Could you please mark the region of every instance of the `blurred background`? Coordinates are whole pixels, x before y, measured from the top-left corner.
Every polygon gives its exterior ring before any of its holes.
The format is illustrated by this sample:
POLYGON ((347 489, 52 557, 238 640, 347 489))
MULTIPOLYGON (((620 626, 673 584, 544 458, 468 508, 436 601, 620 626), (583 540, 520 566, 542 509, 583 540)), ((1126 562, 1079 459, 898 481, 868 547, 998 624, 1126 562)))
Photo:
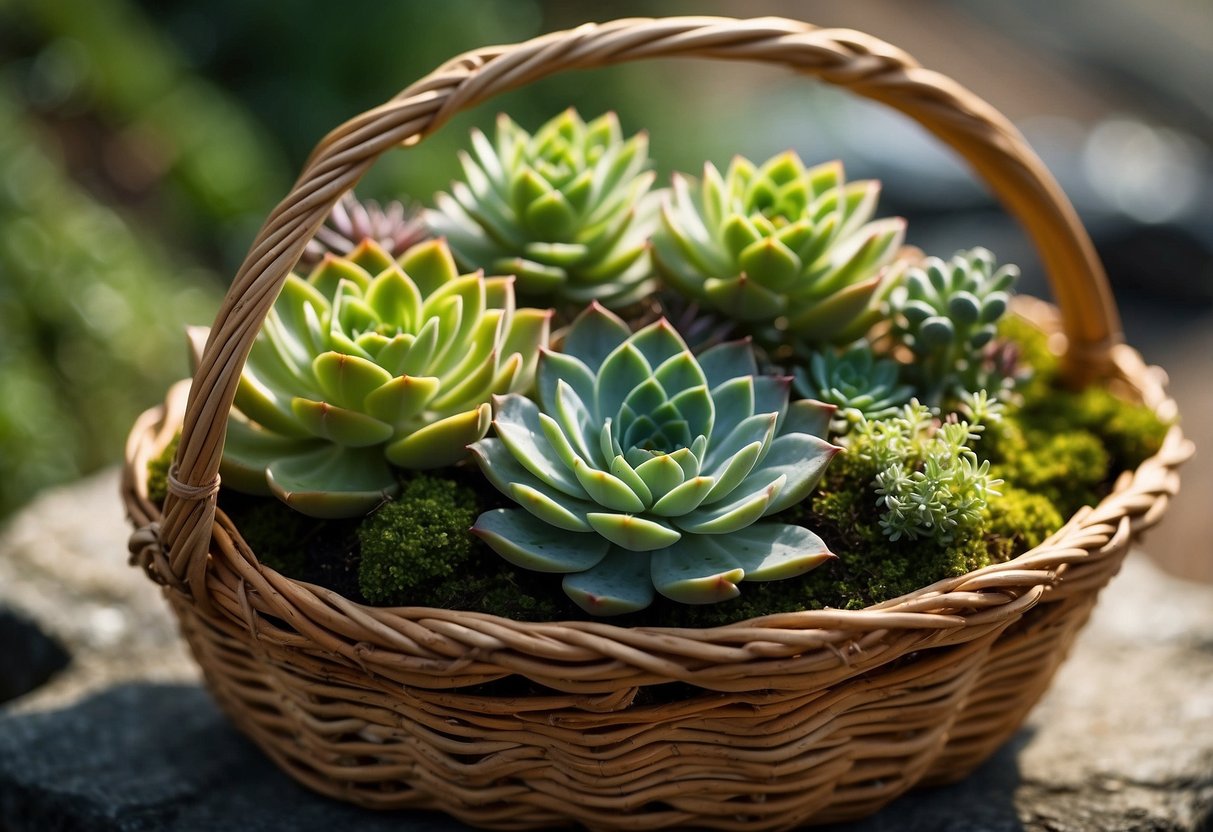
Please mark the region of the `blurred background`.
MULTIPOLYGON (((1170 372, 1186 427, 1201 452, 1184 472, 1184 491, 1146 547, 1172 572, 1213 582, 1213 468, 1205 463, 1213 443, 1213 9, 1209 0, 953 0, 818 2, 713 0, 597 3, 569 0, 353 0, 262 4, 226 0, 0 0, 0 523, 42 489, 119 461, 124 434, 139 411, 156 403, 169 382, 186 374, 183 323, 207 323, 263 217, 283 195, 311 147, 332 127, 387 98, 456 52, 606 17, 658 14, 778 14, 870 32, 906 49, 925 65, 957 78, 1008 115, 1025 131, 1077 205, 1109 269, 1131 343, 1170 372)), ((384 159, 358 191, 362 196, 428 198, 458 173, 453 151, 502 109, 530 129, 572 103, 588 117, 615 108, 629 132, 647 126, 659 171, 697 171, 705 158, 723 166, 736 151, 758 159, 791 146, 810 162, 842 157, 852 178, 876 176, 885 182, 883 212, 910 218, 910 242, 939 255, 980 244, 1024 268, 1026 290, 1047 291, 1027 240, 959 163, 903 117, 781 71, 759 67, 683 61, 640 64, 554 78, 466 113, 419 148, 384 159)))

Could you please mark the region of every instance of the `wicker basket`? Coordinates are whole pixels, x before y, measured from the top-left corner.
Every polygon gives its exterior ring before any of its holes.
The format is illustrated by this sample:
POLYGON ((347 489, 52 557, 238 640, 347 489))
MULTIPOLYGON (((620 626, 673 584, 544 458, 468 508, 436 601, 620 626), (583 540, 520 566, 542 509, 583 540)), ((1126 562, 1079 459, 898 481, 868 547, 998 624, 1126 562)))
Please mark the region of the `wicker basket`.
POLYGON ((594 25, 460 56, 386 103, 336 129, 319 144, 294 188, 267 220, 218 315, 196 377, 136 424, 128 448, 123 494, 133 524, 132 554, 164 589, 215 696, 235 723, 296 779, 320 792, 369 807, 435 807, 476 826, 520 830, 574 822, 596 829, 697 828, 763 830, 856 818, 873 812, 914 785, 961 779, 1011 736, 1044 689, 1136 535, 1159 519, 1179 484, 1176 470, 1192 450, 1176 426, 1157 455, 1121 477, 1101 505, 1082 511, 1049 541, 1016 560, 951 579, 861 612, 813 611, 776 615, 709 630, 624 628, 600 622, 522 623, 483 614, 423 608, 370 608, 264 568, 216 503, 225 420, 245 356, 285 277, 333 205, 389 147, 414 144, 464 108, 557 71, 654 57, 689 56, 780 64, 888 104, 915 118, 969 161, 1031 234, 1053 283, 1060 310, 1030 301, 1020 309, 1059 336, 1073 381, 1109 380, 1171 420, 1176 414, 1160 372, 1119 341, 1117 316, 1099 262, 1069 203, 1016 130, 990 106, 886 43, 852 31, 819 29, 784 19, 671 18, 594 25), (182 438, 164 512, 147 500, 145 469, 180 426, 182 438), (690 684, 676 697, 651 688, 669 683, 690 684), (520 676, 530 684, 485 685, 520 676))

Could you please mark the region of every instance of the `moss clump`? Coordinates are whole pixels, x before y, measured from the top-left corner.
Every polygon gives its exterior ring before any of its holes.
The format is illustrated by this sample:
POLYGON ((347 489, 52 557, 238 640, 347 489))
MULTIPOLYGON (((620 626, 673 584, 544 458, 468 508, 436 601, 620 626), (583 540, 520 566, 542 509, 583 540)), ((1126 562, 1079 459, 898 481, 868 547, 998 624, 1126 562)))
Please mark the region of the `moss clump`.
POLYGON ((1048 334, 1018 314, 1005 315, 998 325, 999 340, 1013 345, 1017 353, 1017 364, 1027 369, 1030 373, 1016 385, 1015 392, 1025 404, 1036 402, 1048 397, 1056 382, 1061 359, 1050 349, 1048 334))
POLYGON ((992 562, 1005 562, 1039 545, 1063 525, 1064 519, 1055 504, 1046 496, 1010 486, 1004 486, 1002 495, 990 504, 986 543, 992 562))
POLYGON ((1101 439, 1108 450, 1113 473, 1133 469, 1159 450, 1169 426, 1148 407, 1124 401, 1104 387, 1090 387, 1080 392, 1056 391, 1048 399, 1024 408, 1023 421, 1043 430, 1062 431, 1079 428, 1092 432, 1101 439))
POLYGON ((359 547, 358 583, 362 596, 371 604, 394 606, 424 606, 485 612, 522 620, 549 620, 574 614, 556 601, 564 597, 552 577, 530 573, 512 567, 467 532, 484 505, 476 489, 452 479, 433 475, 416 475, 407 481, 398 499, 388 503, 363 520, 356 530, 359 547))
POLYGON ((1021 411, 993 426, 981 441, 981 449, 992 462, 992 471, 1009 485, 1040 495, 1053 503, 1062 514, 1069 516, 1082 506, 1097 503, 1102 495, 1101 486, 1108 480, 1110 459, 1100 438, 1082 427, 1055 431, 1043 430, 1026 417, 1026 411, 1021 411))
POLYGON ((370 602, 378 604, 404 604, 415 598, 417 588, 465 571, 472 548, 472 539, 467 531, 477 516, 475 492, 448 479, 418 474, 406 483, 398 499, 385 504, 363 521, 356 531, 361 549, 359 581, 363 596, 370 602))
POLYGON ((180 442, 180 433, 177 433, 161 452, 147 462, 147 482, 148 498, 152 503, 162 506, 167 496, 167 477, 180 442))

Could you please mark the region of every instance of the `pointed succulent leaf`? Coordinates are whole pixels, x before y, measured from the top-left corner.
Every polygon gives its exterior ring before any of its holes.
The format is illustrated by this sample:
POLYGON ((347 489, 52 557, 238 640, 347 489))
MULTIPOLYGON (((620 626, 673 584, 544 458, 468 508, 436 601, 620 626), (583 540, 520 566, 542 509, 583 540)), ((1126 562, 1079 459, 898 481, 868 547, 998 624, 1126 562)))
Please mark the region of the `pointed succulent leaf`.
POLYGON ((466 446, 486 436, 491 420, 491 407, 487 402, 473 410, 465 411, 428 424, 409 434, 388 444, 384 451, 388 460, 399 467, 414 469, 429 469, 452 465, 466 457, 466 446))
POLYGON ((327 445, 316 450, 278 458, 268 464, 265 473, 271 491, 283 502, 300 512, 318 518, 329 519, 356 516, 368 513, 395 493, 400 486, 379 451, 374 448, 349 449, 338 445, 327 445))
POLYGON ((733 557, 721 547, 712 546, 704 542, 704 537, 697 535, 686 535, 673 546, 651 554, 651 575, 654 586, 663 596, 682 603, 695 604, 714 603, 735 598, 741 593, 737 585, 745 578, 745 572, 733 557))
POLYGON ((566 575, 562 583, 565 594, 590 615, 605 616, 619 615, 642 610, 651 604, 655 593, 650 575, 650 562, 647 554, 613 547, 600 562, 586 571, 566 575))
POLYGON ((535 571, 549 573, 571 573, 582 572, 593 567, 605 557, 610 546, 609 542, 592 534, 571 535, 545 523, 524 511, 513 509, 494 509, 480 515, 471 531, 483 540, 496 552, 512 564, 535 571))

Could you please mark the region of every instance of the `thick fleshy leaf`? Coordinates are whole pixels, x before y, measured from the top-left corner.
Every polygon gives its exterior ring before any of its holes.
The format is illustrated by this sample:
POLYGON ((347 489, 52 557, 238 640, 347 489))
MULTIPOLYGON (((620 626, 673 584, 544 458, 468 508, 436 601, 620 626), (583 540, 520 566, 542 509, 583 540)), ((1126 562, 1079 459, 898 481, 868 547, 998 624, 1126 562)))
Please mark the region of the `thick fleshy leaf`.
POLYGON ((684 515, 697 508, 705 499, 713 488, 714 480, 710 477, 698 476, 689 479, 665 494, 662 498, 652 505, 651 512, 657 516, 673 517, 684 515))
POLYGON ((572 387, 561 380, 557 385, 555 416, 560 428, 579 456, 588 461, 594 462, 598 467, 605 468, 608 461, 600 458, 595 422, 587 406, 576 394, 572 387))
POLYGON ((745 570, 745 579, 751 581, 767 581, 794 577, 803 574, 835 557, 817 534, 798 526, 772 522, 755 524, 726 536, 712 538, 711 543, 725 550, 745 570))
POLYGON ((677 527, 684 532, 699 534, 729 534, 750 525, 766 514, 767 508, 776 500, 787 479, 778 477, 757 492, 740 487, 733 493, 746 495, 732 502, 717 504, 697 510, 677 519, 677 527))
POLYGON ((712 472, 713 486, 701 502, 706 505, 729 497, 754 468, 766 449, 762 441, 754 441, 727 459, 720 468, 712 472))
POLYGON ((714 442, 720 442, 726 437, 744 420, 754 415, 754 379, 750 376, 741 376, 719 384, 710 391, 713 401, 714 420, 712 435, 714 442))
POLYGON ((742 272, 766 288, 778 292, 786 291, 795 283, 800 274, 801 264, 799 257, 785 245, 773 237, 767 237, 754 243, 740 254, 739 265, 742 272))
POLYGON ((746 478, 737 488, 737 493, 749 493, 766 490, 775 484, 779 484, 778 495, 766 508, 763 515, 769 515, 793 506, 805 498, 817 484, 832 459, 841 449, 818 437, 797 433, 781 435, 773 440, 759 467, 746 478))
POLYGON ((718 344, 706 350, 698 356, 698 361, 707 381, 709 388, 715 388, 729 381, 737 378, 757 375, 757 368, 753 350, 748 339, 718 344))
POLYGON ((350 448, 359 448, 380 445, 392 437, 393 429, 391 425, 360 412, 297 397, 291 403, 292 411, 298 424, 305 428, 311 435, 350 448))
POLYGON ((724 467, 731 458, 741 452, 743 448, 755 442, 760 443, 763 454, 775 436, 778 420, 777 414, 763 414, 759 413, 744 420, 725 437, 715 440, 709 449, 702 469, 710 474, 724 467))
POLYGON ((365 402, 365 410, 371 416, 383 422, 398 427, 420 415, 428 406, 441 386, 441 380, 435 377, 415 376, 399 376, 386 383, 367 395, 365 402))
POLYGON ((553 411, 556 405, 556 391, 558 382, 563 380, 572 387, 582 401, 594 401, 595 379, 589 368, 579 359, 571 355, 543 349, 539 355, 537 372, 538 384, 538 398, 545 411, 553 411))
POLYGON ((467 446, 485 436, 491 421, 491 407, 487 402, 472 410, 451 416, 429 424, 422 428, 389 444, 385 451, 388 460, 399 467, 410 469, 425 469, 443 467, 453 464, 465 458, 467 446))
POLYGON ((356 357, 333 352, 328 352, 317 356, 312 365, 315 377, 327 401, 343 408, 358 410, 362 408, 368 395, 393 379, 392 375, 374 362, 356 357))
POLYGON ((728 310, 730 316, 742 321, 759 321, 774 318, 783 313, 786 307, 786 300, 784 296, 760 285, 757 281, 743 274, 727 278, 710 277, 703 282, 703 293, 712 305, 719 309, 728 310))
POLYGON ((653 377, 660 383, 667 394, 672 397, 685 390, 702 386, 706 388, 706 379, 693 355, 689 352, 683 352, 669 358, 656 368, 653 373, 653 377))
POLYGON ((556 490, 545 486, 535 487, 518 482, 508 483, 505 493, 529 512, 544 522, 555 527, 572 531, 587 532, 593 529, 587 518, 590 510, 600 507, 591 502, 576 500, 556 490))
POLYGON ((587 515, 588 521, 595 531, 618 546, 631 551, 641 552, 654 550, 670 546, 681 537, 680 532, 663 522, 630 515, 601 512, 592 512, 587 515))
POLYGON ((654 500, 658 500, 684 482, 686 478, 682 467, 667 454, 659 454, 634 466, 636 473, 646 484, 654 500))
POLYGON ((688 352, 687 345, 674 327, 663 317, 655 322, 644 327, 630 338, 630 342, 644 357, 650 367, 658 368, 671 358, 688 352))
POLYGON ((515 394, 494 398, 495 417, 494 426, 499 440, 515 459, 543 482, 573 497, 585 498, 585 491, 570 472, 576 457, 561 433, 558 438, 564 441, 562 451, 556 460, 539 409, 535 404, 521 395, 515 394))
POLYGON ((640 499, 645 506, 650 506, 655 498, 647 483, 637 474, 635 470, 622 455, 618 455, 612 460, 610 471, 630 488, 640 499))
MULTIPOLYGON (((369 287, 373 276, 366 270, 348 258, 340 258, 330 254, 320 262, 308 277, 307 282, 321 298, 325 299, 324 305, 327 310, 329 303, 328 299, 336 297, 342 282, 347 282, 358 287, 360 291, 369 287)), ((293 328, 297 328, 297 321, 288 317, 288 322, 293 328)), ((285 314, 295 303, 291 304, 282 310, 285 314)), ((298 291, 299 286, 292 286, 290 292, 298 291)), ((287 291, 285 284, 283 292, 287 291)))
POLYGON ((645 511, 645 504, 635 491, 627 485, 625 481, 608 472, 592 468, 582 460, 577 460, 574 469, 575 476, 592 500, 599 505, 615 511, 632 513, 645 511))
POLYGON ((422 296, 413 281, 405 276, 403 272, 398 266, 394 266, 381 274, 373 280, 366 294, 366 301, 386 325, 407 331, 412 331, 418 326, 422 302, 422 296))
POLYGON ((615 350, 603 361, 595 382, 595 396, 592 407, 599 420, 606 418, 615 418, 622 404, 633 390, 651 378, 654 370, 630 339, 615 350))
POLYGON ((701 385, 685 390, 673 398, 670 404, 682 417, 687 423, 689 432, 693 436, 707 436, 712 435, 715 415, 714 402, 706 387, 701 385))
POLYGON ((442 286, 456 279, 460 275, 453 256, 448 246, 438 239, 421 242, 407 250, 399 260, 399 265, 417 287, 423 297, 429 298, 442 286))
POLYGON ((565 336, 563 346, 563 352, 580 360, 592 373, 596 373, 607 356, 631 335, 629 328, 620 318, 597 303, 592 303, 574 321, 565 336))
POLYGON ((612 547, 601 561, 589 570, 566 575, 562 583, 565 594, 589 614, 600 616, 620 615, 644 609, 652 603, 654 592, 650 572, 650 562, 647 554, 612 547))
POLYGON ((567 531, 558 529, 521 510, 513 509, 494 509, 480 515, 471 531, 483 540, 497 553, 514 565, 539 572, 552 573, 582 572, 594 566, 605 557, 610 547, 609 542, 595 534, 570 535, 567 531))
POLYGON ((259 377, 253 367, 247 365, 242 373, 236 390, 234 404, 243 415, 262 426, 281 435, 298 438, 306 438, 312 435, 300 424, 294 415, 290 399, 259 377))
POLYGON ((729 554, 721 548, 705 545, 700 535, 684 535, 682 539, 669 548, 651 554, 651 580, 658 592, 674 601, 691 604, 713 603, 732 599, 740 594, 737 584, 745 578, 745 572, 729 554))
POLYGON ((266 469, 274 460, 308 453, 324 447, 322 440, 286 438, 246 422, 233 415, 228 418, 223 457, 220 468, 220 475, 225 485, 243 493, 267 496, 272 494, 266 477, 266 469))
POLYGON ((801 433, 823 438, 827 436, 830 421, 837 410, 836 406, 811 399, 802 399, 790 404, 786 415, 780 426, 781 433, 801 433))
POLYGON ((376 448, 353 450, 333 445, 328 445, 310 453, 280 458, 271 463, 266 470, 266 479, 273 494, 297 511, 317 518, 330 519, 361 516, 369 512, 399 490, 399 484, 376 448))

